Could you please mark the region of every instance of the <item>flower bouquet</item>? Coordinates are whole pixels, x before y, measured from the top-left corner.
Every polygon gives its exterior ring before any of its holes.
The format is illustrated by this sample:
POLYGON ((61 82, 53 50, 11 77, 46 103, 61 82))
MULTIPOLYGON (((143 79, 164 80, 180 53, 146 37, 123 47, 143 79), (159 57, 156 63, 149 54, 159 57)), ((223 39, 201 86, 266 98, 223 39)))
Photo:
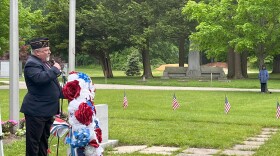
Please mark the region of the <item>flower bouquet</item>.
POLYGON ((68 111, 68 115, 69 123, 71 128, 69 133, 69 137, 66 138, 66 143, 70 144, 72 156, 76 151, 78 149, 83 149, 86 156, 102 156, 103 148, 99 145, 102 141, 102 132, 99 126, 99 121, 96 116, 96 110, 94 104, 95 89, 89 76, 83 73, 79 72, 71 72, 68 77, 68 81, 63 88, 63 94, 65 98, 69 100, 68 111))

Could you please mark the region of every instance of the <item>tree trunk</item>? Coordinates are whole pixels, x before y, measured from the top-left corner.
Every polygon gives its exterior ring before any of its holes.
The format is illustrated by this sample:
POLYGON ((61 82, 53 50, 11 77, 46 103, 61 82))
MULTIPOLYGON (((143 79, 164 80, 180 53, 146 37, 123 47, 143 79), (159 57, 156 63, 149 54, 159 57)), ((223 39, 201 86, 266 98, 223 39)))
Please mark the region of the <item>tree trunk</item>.
POLYGON ((262 65, 264 65, 265 54, 264 53, 264 48, 263 44, 259 44, 258 47, 258 52, 259 56, 258 54, 259 69, 260 70, 262 65))
POLYGON ((105 52, 103 53, 101 53, 100 56, 100 61, 103 71, 104 77, 107 78, 113 78, 113 74, 111 66, 111 63, 109 55, 105 52))
POLYGON ((279 54, 275 56, 274 57, 273 62, 273 66, 272 73, 280 73, 280 54, 279 54))
POLYGON ((228 72, 227 77, 229 78, 233 78, 234 76, 235 69, 234 68, 234 49, 230 47, 229 47, 227 55, 228 72))
POLYGON ((185 53, 186 55, 185 48, 185 37, 180 37, 179 40, 179 67, 184 67, 185 59, 185 53))
POLYGON ((143 68, 144 72, 143 73, 143 77, 148 78, 153 78, 151 67, 149 52, 149 44, 148 42, 146 47, 143 47, 143 49, 141 49, 142 56, 143 68))
POLYGON ((234 78, 237 79, 242 79, 243 78, 241 68, 241 57, 240 53, 236 52, 235 51, 234 58, 234 65, 235 63, 234 68, 234 78))
POLYGON ((249 52, 245 51, 241 53, 241 68, 242 74, 244 78, 248 78, 247 67, 247 61, 248 53, 249 52))

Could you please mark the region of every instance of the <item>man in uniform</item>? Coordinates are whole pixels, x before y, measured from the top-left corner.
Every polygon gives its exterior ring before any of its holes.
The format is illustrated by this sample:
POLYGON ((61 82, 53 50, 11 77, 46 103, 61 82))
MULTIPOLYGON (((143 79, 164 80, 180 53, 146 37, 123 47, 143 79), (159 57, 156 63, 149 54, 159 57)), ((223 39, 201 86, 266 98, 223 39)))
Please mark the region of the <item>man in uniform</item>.
POLYGON ((31 54, 28 59, 25 65, 24 69, 24 73, 25 81, 27 88, 27 93, 24 98, 20 112, 24 113, 25 118, 26 122, 26 156, 47 156, 48 144, 48 139, 50 135, 50 128, 54 120, 53 116, 59 113, 59 100, 62 96, 62 91, 59 83, 57 78, 61 72, 61 66, 56 62, 52 65, 49 64, 51 51, 49 45, 49 38, 37 38, 30 41, 29 43, 32 49, 31 54))

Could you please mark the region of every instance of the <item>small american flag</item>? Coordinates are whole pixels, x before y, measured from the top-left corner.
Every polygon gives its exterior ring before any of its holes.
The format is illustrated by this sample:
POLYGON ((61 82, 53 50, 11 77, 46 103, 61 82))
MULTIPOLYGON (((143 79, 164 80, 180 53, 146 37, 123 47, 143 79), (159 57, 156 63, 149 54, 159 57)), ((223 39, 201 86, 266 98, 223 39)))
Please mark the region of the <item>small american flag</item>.
POLYGON ((280 116, 280 108, 279 101, 277 101, 276 114, 276 115, 277 120, 280 116))
POLYGON ((69 132, 70 128, 70 125, 65 121, 61 119, 56 117, 50 129, 50 133, 54 135, 54 136, 61 137, 65 135, 65 134, 69 132))
POLYGON ((225 113, 227 114, 230 110, 231 106, 229 102, 228 101, 227 97, 225 95, 225 113))
POLYGON ((175 110, 180 107, 180 106, 176 98, 175 93, 173 97, 172 106, 173 110, 175 110))
POLYGON ((128 100, 127 99, 125 91, 124 93, 123 106, 123 107, 125 110, 128 106, 128 100))

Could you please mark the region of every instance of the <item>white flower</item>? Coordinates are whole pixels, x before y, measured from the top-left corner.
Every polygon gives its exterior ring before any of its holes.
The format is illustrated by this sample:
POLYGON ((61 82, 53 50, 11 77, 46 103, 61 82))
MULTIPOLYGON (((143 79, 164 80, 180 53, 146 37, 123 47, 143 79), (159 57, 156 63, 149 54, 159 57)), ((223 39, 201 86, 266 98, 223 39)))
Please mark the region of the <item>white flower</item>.
POLYGON ((100 146, 97 148, 95 148, 91 146, 87 146, 86 145, 84 154, 87 156, 102 156, 103 151, 104 151, 102 147, 100 146))
POLYGON ((77 74, 70 74, 68 77, 68 82, 76 80, 79 78, 77 74))

